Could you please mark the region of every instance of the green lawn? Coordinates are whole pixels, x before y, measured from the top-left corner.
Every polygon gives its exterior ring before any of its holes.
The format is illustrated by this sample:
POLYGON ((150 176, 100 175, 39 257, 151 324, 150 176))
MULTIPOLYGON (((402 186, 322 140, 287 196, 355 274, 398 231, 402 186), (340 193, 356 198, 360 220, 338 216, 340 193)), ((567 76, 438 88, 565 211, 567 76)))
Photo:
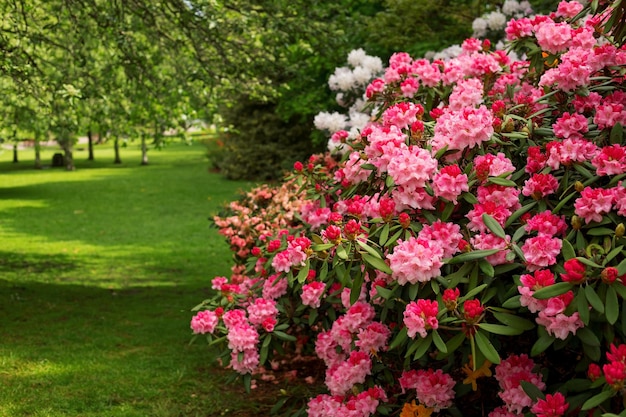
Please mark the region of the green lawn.
MULTIPOLYGON (((190 309, 210 293, 210 280, 217 275, 229 275, 230 253, 224 240, 209 226, 208 218, 250 183, 228 181, 209 171, 203 144, 174 144, 160 151, 150 150, 150 166, 141 166, 136 144, 122 149, 123 164, 114 166, 112 149, 107 144, 96 147, 96 161, 88 161, 85 148, 75 151, 77 170, 69 173, 61 168, 33 169, 33 149, 20 151, 20 163, 13 164, 11 150, 1 149, 0 160, 0 416, 214 416, 225 415, 248 416, 266 414, 258 403, 242 401, 240 385, 225 385, 225 373, 215 367, 212 355, 202 340, 190 345, 190 309)), ((41 159, 48 164, 55 149, 46 149, 41 159)))

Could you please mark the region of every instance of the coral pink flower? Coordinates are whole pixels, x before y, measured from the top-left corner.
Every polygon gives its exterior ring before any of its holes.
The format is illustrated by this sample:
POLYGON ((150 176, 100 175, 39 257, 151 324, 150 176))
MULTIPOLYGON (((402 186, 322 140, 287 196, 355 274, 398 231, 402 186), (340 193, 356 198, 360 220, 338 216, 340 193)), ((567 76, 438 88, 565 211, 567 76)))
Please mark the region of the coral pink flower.
POLYGON ((603 215, 610 212, 612 208, 614 200, 614 195, 612 191, 608 189, 585 187, 581 193, 581 196, 574 202, 575 214, 584 219, 587 224, 593 221, 599 222, 602 221, 603 215))
POLYGON ((581 12, 584 6, 580 2, 574 1, 561 1, 558 5, 556 16, 560 17, 571 18, 575 17, 579 13, 581 12))
POLYGON ((506 157, 502 152, 495 155, 489 154, 476 156, 474 160, 474 168, 479 180, 484 181, 489 177, 497 177, 506 174, 512 174, 516 169, 511 160, 506 157))
POLYGON ((551 335, 559 339, 564 340, 571 334, 576 334, 576 331, 584 326, 584 324, 580 318, 579 313, 575 312, 570 316, 560 313, 553 315, 548 315, 545 309, 544 311, 540 312, 536 320, 539 325, 544 326, 547 332, 551 335))
POLYGON ((545 390, 545 385, 540 374, 533 371, 536 363, 525 354, 520 355, 512 355, 507 358, 502 360, 500 364, 495 367, 495 377, 503 391, 498 394, 505 403, 508 410, 513 413, 521 414, 524 408, 532 406, 532 400, 524 391, 521 385, 521 381, 526 381, 534 385, 540 390, 545 390))
POLYGON ((352 351, 348 359, 336 366, 329 368, 326 373, 326 384, 332 395, 344 395, 350 391, 355 384, 360 384, 364 383, 367 376, 371 374, 371 369, 372 363, 369 354, 361 351, 352 351))
POLYGON ((303 304, 313 308, 319 308, 321 303, 321 298, 324 292, 326 287, 324 283, 317 281, 315 281, 308 284, 303 285, 302 289, 301 298, 303 304))
POLYGON ((447 146, 449 150, 461 150, 473 148, 481 143, 490 139, 494 131, 493 126, 494 117, 491 112, 485 105, 475 108, 465 107, 458 111, 445 111, 437 120, 434 135, 432 139, 432 148, 434 153, 447 146))
POLYGON ((454 390, 455 381, 451 376, 445 373, 440 369, 435 370, 431 369, 425 370, 421 369, 417 371, 408 371, 416 373, 410 378, 411 382, 409 386, 405 385, 402 389, 411 388, 416 389, 416 396, 421 404, 432 409, 436 412, 451 406, 455 395, 454 390))
POLYGON ((396 279, 400 285, 404 285, 408 283, 425 282, 441 274, 440 268, 443 264, 443 249, 441 243, 424 239, 411 238, 406 241, 398 240, 398 244, 394 249, 392 254, 387 255, 392 273, 392 278, 396 279))
POLYGON ((191 322, 191 328, 195 334, 213 333, 219 321, 219 319, 215 312, 208 310, 198 312, 192 319, 191 322))
POLYGON ((591 162, 596 168, 596 173, 601 176, 606 175, 619 175, 626 172, 626 147, 623 147, 618 144, 613 144, 615 145, 604 147, 599 153, 591 162))
POLYGON ((532 271, 552 265, 556 263, 556 256, 560 253, 562 245, 562 240, 548 235, 538 235, 538 236, 527 239, 521 249, 524 254, 527 264, 527 268, 532 271))
POLYGON ((458 245, 463 236, 460 232, 460 225, 450 222, 444 222, 438 220, 431 225, 425 224, 418 235, 418 239, 422 239, 429 241, 441 242, 443 250, 443 257, 446 258, 451 256, 458 252, 458 245))
POLYGON ((257 298, 247 307, 248 315, 248 319, 251 324, 261 325, 269 318, 273 318, 275 319, 278 314, 275 301, 271 299, 257 298))
POLYGON ((553 125, 555 135, 559 138, 565 139, 570 138, 581 139, 585 133, 589 131, 587 118, 581 114, 575 113, 570 115, 568 112, 564 112, 556 121, 553 125))
POLYGON ((414 338, 418 332, 423 339, 427 336, 427 330, 438 328, 438 323, 437 316, 439 308, 437 301, 423 299, 419 299, 416 301, 410 302, 406 307, 404 314, 404 324, 406 325, 409 337, 414 338))
POLYGON ((606 381, 610 385, 615 385, 621 387, 626 379, 626 364, 623 362, 616 361, 603 365, 603 371, 606 381))
POLYGON ((542 288, 553 285, 555 282, 554 274, 549 270, 536 270, 533 274, 534 275, 526 274, 521 275, 520 280, 523 286, 518 286, 518 291, 521 295, 520 301, 521 305, 526 307, 533 313, 544 310, 547 305, 547 301, 538 299, 533 297, 534 292, 542 288))
POLYGON ((436 197, 443 198, 454 203, 456 206, 457 200, 461 193, 469 191, 468 178, 466 174, 463 174, 458 165, 450 165, 442 168, 438 173, 434 175, 432 187, 436 197))
POLYGON ((544 168, 547 160, 547 156, 541 152, 541 148, 538 146, 529 146, 528 149, 527 163, 525 168, 525 172, 529 174, 533 174, 538 172, 544 168))
POLYGON ((468 212, 466 216, 470 221, 467 226, 469 230, 485 233, 489 230, 484 223, 482 216, 484 214, 488 214, 498 222, 502 227, 511 214, 510 210, 503 206, 497 205, 489 200, 488 202, 475 204, 473 209, 468 212))
POLYGON ((487 256, 485 260, 494 266, 504 264, 509 262, 506 258, 511 249, 508 249, 510 242, 510 236, 506 235, 504 239, 497 236, 491 233, 478 233, 471 237, 470 241, 473 248, 477 250, 483 250, 500 249, 500 251, 492 255, 487 256))
POLYGON ((416 104, 409 102, 400 102, 390 107, 383 112, 382 119, 384 124, 394 125, 402 129, 405 129, 415 121, 418 115, 422 116, 424 109, 420 104, 416 104))
POLYGON ((553 214, 549 211, 543 211, 533 216, 526 221, 525 230, 529 232, 535 231, 539 234, 544 234, 552 236, 564 235, 567 230, 567 225, 564 216, 558 216, 553 214))
POLYGON ((240 352, 238 351, 231 351, 231 365, 234 370, 241 374, 249 374, 254 372, 258 368, 260 357, 258 351, 255 349, 247 349, 240 352), (240 361, 240 353, 244 354, 243 355, 240 361))
POLYGON ((355 344, 360 350, 368 353, 386 350, 387 342, 391 334, 391 332, 387 326, 378 322, 372 322, 366 327, 359 330, 355 344))
POLYGON ((580 284, 585 280, 586 266, 577 259, 573 258, 566 261, 563 266, 566 272, 560 275, 562 280, 565 282, 569 282, 573 284, 580 284))
POLYGON ((525 37, 531 36, 533 32, 533 26, 531 20, 527 18, 522 18, 520 19, 512 19, 508 21, 505 30, 507 40, 511 41, 519 39, 525 37))
POLYGON ((531 407, 531 412, 533 413, 538 417, 560 417, 564 415, 567 410, 569 406, 564 397, 561 393, 557 392, 553 395, 551 394, 547 394, 545 399, 539 399, 537 403, 531 407))
POLYGON ((526 196, 532 196, 533 199, 538 200, 556 192, 559 186, 558 180, 552 174, 533 174, 530 179, 527 179, 522 190, 522 194, 526 196))
POLYGON ((566 23, 556 23, 550 19, 544 22, 536 29, 535 34, 539 46, 545 51, 555 54, 565 51, 569 45, 572 38, 572 28, 566 23))

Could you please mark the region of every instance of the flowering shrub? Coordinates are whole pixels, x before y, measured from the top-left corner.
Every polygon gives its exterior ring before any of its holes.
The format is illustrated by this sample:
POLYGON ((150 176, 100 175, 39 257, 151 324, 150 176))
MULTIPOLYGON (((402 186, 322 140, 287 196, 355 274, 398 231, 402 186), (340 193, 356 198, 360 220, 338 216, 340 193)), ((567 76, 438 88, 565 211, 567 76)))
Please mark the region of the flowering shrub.
MULTIPOLYGON (((309 400, 308 416, 437 415, 543 416, 592 415, 623 410, 626 387, 626 237, 626 148, 622 127, 626 122, 626 48, 612 43, 611 33, 602 30, 613 9, 591 16, 578 2, 562 2, 552 15, 510 20, 505 27, 510 49, 528 58, 520 62, 476 39, 465 40, 458 58, 433 62, 396 52, 386 69, 365 88, 373 117, 358 133, 336 130, 330 140, 339 163, 324 155, 295 165, 283 198, 267 198, 268 207, 257 208, 252 199, 232 209, 241 215, 215 220, 227 236, 239 236, 247 242, 237 246, 239 271, 229 280, 219 277, 212 281, 218 295, 202 303, 192 321, 193 332, 208 335, 210 343, 226 345, 224 360, 250 384, 251 375, 285 354, 314 354, 324 363, 327 392, 309 400)), ((285 188, 267 189, 268 193, 277 195, 285 188)))

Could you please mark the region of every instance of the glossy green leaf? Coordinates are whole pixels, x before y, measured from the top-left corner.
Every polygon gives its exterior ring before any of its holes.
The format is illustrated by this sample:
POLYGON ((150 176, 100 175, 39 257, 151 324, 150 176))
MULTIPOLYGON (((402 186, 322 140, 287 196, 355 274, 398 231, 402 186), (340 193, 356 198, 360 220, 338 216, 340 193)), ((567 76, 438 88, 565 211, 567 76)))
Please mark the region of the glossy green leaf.
POLYGON ((502 227, 493 217, 486 213, 482 213, 482 219, 486 227, 495 235, 503 239, 506 237, 506 233, 502 227))
POLYGON ((524 330, 529 330, 535 327, 534 323, 515 314, 503 313, 493 311, 492 313, 495 318, 502 323, 508 326, 524 330))
POLYGON ((598 338, 589 327, 584 327, 577 330, 576 335, 583 343, 592 346, 600 346, 600 342, 598 338))
MULTIPOLYGON (((609 286, 606 293, 605 308, 605 313, 608 323, 612 325, 615 324, 619 316, 619 305, 617 293, 613 286, 609 286)), ((620 283, 615 285, 621 285, 620 283)))
POLYGON ((477 330, 474 336, 475 341, 478 348, 487 360, 494 364, 500 364, 500 359, 499 354, 490 341, 488 335, 483 334, 482 330, 477 330))
POLYGON ((584 290, 585 296, 589 302, 589 303, 594 309, 600 313, 604 313, 604 304, 594 289, 592 285, 587 285, 584 290))
POLYGON ((390 351, 402 345, 407 341, 408 337, 407 333, 407 329, 408 328, 404 327, 399 332, 393 340, 390 345, 388 349, 390 351))
POLYGON ((533 297, 539 299, 547 299, 563 294, 572 289, 573 286, 569 283, 565 282, 560 282, 554 284, 547 287, 542 288, 538 290, 533 293, 533 297))
POLYGON ((561 252, 565 260, 568 260, 576 257, 576 252, 572 244, 566 239, 565 238, 562 242, 562 247, 561 252))
POLYGON ((422 339, 418 339, 420 340, 416 343, 419 343, 418 347, 415 351, 415 353, 413 357, 413 360, 417 360, 424 356, 430 347, 432 343, 433 339, 432 334, 428 334, 426 338, 422 339))
POLYGON ((535 342, 532 347, 530 352, 531 356, 536 356, 544 352, 547 348, 551 346, 555 339, 554 337, 547 334, 543 334, 535 342))
POLYGON ((501 251, 500 249, 491 249, 487 250, 477 250, 460 254, 450 259, 445 263, 449 264, 455 264, 468 262, 483 258, 497 253, 501 251))
POLYGON ((392 274, 392 271, 388 265, 381 259, 377 257, 375 257, 367 253, 364 253, 361 255, 363 260, 368 264, 376 269, 377 269, 388 274, 392 274))
POLYGON ((582 406, 583 411, 592 409, 599 406, 606 401, 611 398, 617 393, 614 390, 610 389, 603 391, 596 395, 588 399, 582 406))
POLYGON ((432 338, 436 348, 440 351, 444 353, 447 353, 447 347, 443 340, 439 334, 436 330, 432 330, 432 338))
POLYGON ((488 323, 478 323, 478 327, 488 332, 501 335, 511 336, 518 335, 525 331, 521 329, 508 326, 488 323))

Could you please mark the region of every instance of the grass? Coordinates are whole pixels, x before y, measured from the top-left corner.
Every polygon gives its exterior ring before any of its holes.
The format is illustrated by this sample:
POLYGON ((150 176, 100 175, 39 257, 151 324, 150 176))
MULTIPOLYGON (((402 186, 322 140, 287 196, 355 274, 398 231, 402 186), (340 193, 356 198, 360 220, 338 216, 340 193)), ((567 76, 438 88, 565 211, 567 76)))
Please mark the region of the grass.
MULTIPOLYGON (((225 374, 214 365, 213 356, 204 342, 190 344, 190 309, 210 293, 210 278, 230 273, 230 253, 224 240, 209 225, 208 218, 251 183, 229 181, 209 172, 203 146, 176 144, 161 151, 150 150, 150 166, 140 166, 140 152, 134 145, 122 149, 123 164, 114 166, 112 149, 106 145, 96 146, 95 161, 88 161, 85 149, 75 151, 77 170, 69 173, 60 168, 33 170, 33 149, 20 151, 20 163, 12 164, 12 151, 3 148, 0 161, 0 416, 113 416, 244 416, 265 415, 267 410, 262 402, 242 401, 240 385, 225 385, 225 374)), ((51 160, 54 149, 46 149, 41 156, 45 163, 51 160)))

